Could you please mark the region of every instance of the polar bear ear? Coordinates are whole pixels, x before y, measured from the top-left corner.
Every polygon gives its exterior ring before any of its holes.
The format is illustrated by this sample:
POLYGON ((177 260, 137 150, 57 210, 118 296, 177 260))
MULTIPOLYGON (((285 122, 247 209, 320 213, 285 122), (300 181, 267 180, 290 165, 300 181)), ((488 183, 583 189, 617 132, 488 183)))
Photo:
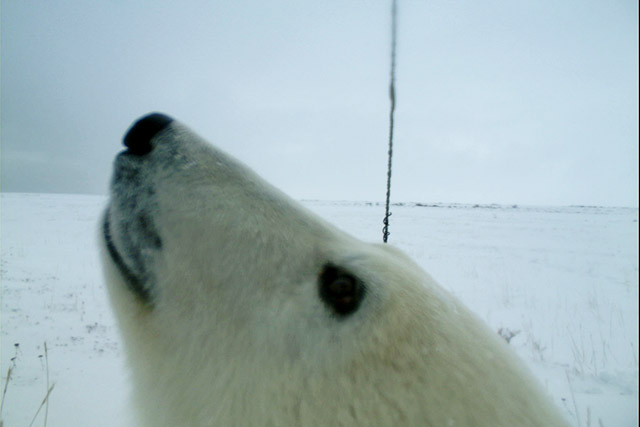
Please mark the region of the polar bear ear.
POLYGON ((360 279, 343 268, 330 263, 328 263, 323 268, 319 276, 318 287, 320 298, 331 311, 335 315, 339 318, 344 318, 356 312, 365 296, 366 292, 366 286, 360 279))

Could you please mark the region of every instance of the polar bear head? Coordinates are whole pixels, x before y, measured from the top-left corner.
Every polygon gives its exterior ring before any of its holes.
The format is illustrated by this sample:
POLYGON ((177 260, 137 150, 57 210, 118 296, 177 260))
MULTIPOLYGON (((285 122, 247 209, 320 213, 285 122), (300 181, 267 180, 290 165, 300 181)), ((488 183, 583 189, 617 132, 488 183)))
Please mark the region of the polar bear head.
POLYGON ((123 138, 126 148, 115 160, 110 201, 102 222, 103 257, 111 300, 118 318, 133 373, 135 401, 143 422, 148 426, 269 425, 560 425, 560 417, 503 342, 405 255, 390 246, 361 242, 322 220, 261 179, 247 167, 206 142, 182 124, 157 112, 138 120, 123 138))

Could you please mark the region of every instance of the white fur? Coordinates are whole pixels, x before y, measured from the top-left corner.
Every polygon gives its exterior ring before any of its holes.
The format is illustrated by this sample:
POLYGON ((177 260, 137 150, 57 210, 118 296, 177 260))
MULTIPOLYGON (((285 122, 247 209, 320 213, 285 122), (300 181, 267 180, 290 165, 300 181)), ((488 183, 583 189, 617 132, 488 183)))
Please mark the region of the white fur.
MULTIPOLYGON (((105 249, 103 258, 110 296, 120 325, 133 374, 135 403, 144 426, 398 426, 565 426, 563 418, 504 342, 400 251, 389 246, 364 243, 331 226, 279 192, 234 159, 207 144, 176 121, 169 129, 154 138, 155 149, 141 171, 146 188, 154 188, 149 200, 137 194, 139 203, 146 203, 162 241, 162 250, 149 256, 154 276, 152 308, 138 302, 105 249), (331 313, 318 296, 317 276, 328 261, 343 267, 366 283, 367 292, 359 310, 341 320, 331 313)), ((131 213, 118 208, 112 200, 106 214, 111 219, 114 244, 121 242, 120 220, 131 213)), ((112 199, 135 195, 139 187, 131 186, 112 195, 112 199)))

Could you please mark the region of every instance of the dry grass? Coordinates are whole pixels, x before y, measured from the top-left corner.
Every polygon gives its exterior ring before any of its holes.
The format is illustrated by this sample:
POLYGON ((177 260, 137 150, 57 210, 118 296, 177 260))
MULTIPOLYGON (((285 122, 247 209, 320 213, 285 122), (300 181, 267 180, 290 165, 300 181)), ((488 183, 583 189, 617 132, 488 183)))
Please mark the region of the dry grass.
MULTIPOLYGON (((44 346, 45 353, 44 355, 46 367, 46 393, 42 401, 33 417, 29 427, 33 426, 43 407, 45 408, 44 423, 44 427, 47 427, 48 417, 48 407, 49 397, 55 386, 55 383, 50 385, 49 380, 48 348, 45 341, 44 346)), ((15 362, 18 354, 19 344, 16 344, 16 355, 11 360, 11 365, 8 369, 5 384, 3 389, 2 398, 0 405, 0 427, 3 427, 4 423, 3 416, 2 416, 7 393, 13 374, 15 367, 15 362)))

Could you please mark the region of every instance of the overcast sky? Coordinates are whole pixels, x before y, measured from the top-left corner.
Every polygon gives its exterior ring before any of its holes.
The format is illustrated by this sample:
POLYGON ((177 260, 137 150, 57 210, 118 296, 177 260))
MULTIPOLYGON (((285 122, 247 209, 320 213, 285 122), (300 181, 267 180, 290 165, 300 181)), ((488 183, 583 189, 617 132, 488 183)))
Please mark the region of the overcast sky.
MULTIPOLYGON (((1 12, 1 191, 106 194, 113 156, 121 149, 121 137, 133 120, 151 111, 162 111, 186 123, 204 137, 257 170, 264 177, 297 199, 383 200, 385 192, 388 110, 390 0, 260 1, 167 1, 5 0, 1 12)), ((574 204, 638 206, 638 2, 634 0, 535 0, 509 1, 399 0, 396 131, 392 201, 498 203, 563 205, 574 204)))

